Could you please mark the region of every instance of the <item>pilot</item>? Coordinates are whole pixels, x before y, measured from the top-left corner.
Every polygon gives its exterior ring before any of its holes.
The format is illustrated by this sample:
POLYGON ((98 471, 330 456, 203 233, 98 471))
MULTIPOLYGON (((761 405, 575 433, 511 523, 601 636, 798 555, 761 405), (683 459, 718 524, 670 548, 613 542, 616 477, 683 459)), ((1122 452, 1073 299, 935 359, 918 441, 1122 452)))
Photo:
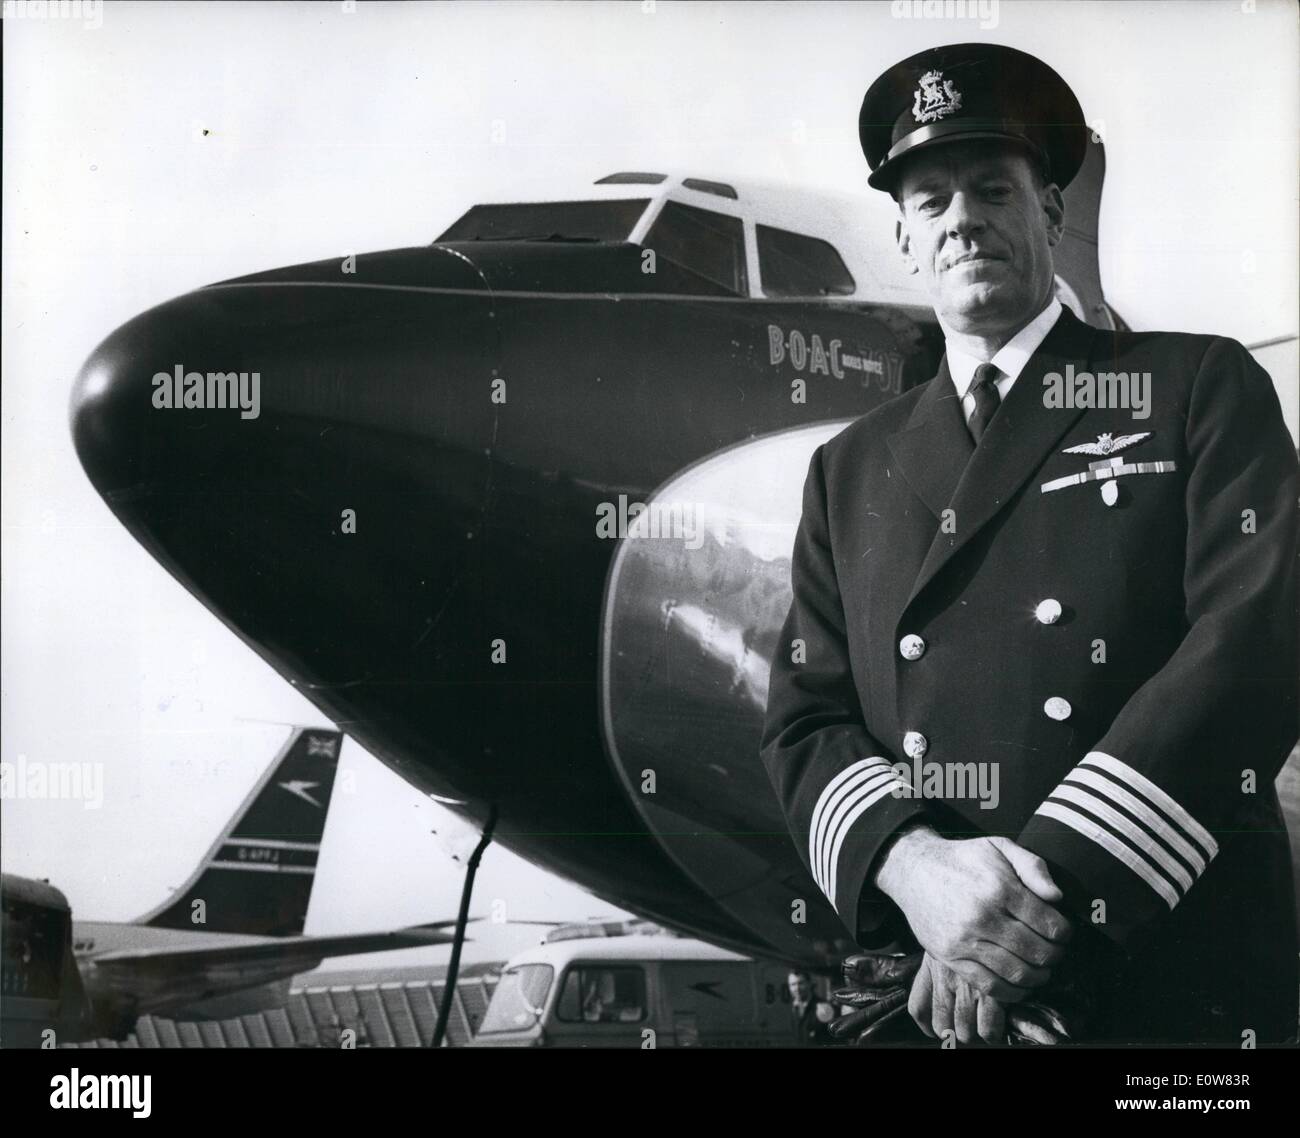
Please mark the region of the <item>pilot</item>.
POLYGON ((860 418, 812 454, 792 558, 793 600, 775 652, 761 750, 796 844, 814 879, 863 949, 919 956, 906 1009, 925 1034, 962 1042, 1005 1042, 1009 1018, 1050 1024, 1049 1036, 1091 1041, 1254 1043, 1296 1036, 1297 944, 1289 845, 1273 782, 1297 737, 1296 454, 1269 377, 1238 342, 1220 336, 1106 331, 1082 322, 1055 299, 1053 256, 1069 223, 1062 194, 1086 159, 1090 134, 1071 88, 1041 60, 1006 47, 964 43, 927 50, 890 67, 866 92, 859 121, 870 186, 895 200, 897 252, 926 291, 947 344, 937 375, 860 418))

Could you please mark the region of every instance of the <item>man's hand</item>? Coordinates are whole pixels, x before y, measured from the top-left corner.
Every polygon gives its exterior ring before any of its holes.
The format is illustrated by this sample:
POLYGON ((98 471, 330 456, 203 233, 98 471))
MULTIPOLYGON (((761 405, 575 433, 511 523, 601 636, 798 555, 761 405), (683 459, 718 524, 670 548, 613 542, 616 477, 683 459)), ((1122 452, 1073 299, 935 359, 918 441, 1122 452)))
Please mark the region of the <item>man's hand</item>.
POLYGON ((919 944, 939 962, 947 965, 977 992, 1005 1003, 1015 1002, 1050 978, 1050 968, 1061 960, 1071 931, 1068 920, 1052 905, 1064 899, 1041 859, 1003 837, 948 841, 927 827, 916 827, 895 840, 877 874, 875 884, 899 906, 919 944))
POLYGON ((991 1045, 1006 1042, 1006 1016, 1002 1006, 995 998, 980 993, 957 973, 927 952, 913 982, 908 1003, 908 1012, 921 1030, 931 1037, 942 1039, 946 1031, 954 1031, 958 1041, 971 1044, 978 1038, 991 1045))

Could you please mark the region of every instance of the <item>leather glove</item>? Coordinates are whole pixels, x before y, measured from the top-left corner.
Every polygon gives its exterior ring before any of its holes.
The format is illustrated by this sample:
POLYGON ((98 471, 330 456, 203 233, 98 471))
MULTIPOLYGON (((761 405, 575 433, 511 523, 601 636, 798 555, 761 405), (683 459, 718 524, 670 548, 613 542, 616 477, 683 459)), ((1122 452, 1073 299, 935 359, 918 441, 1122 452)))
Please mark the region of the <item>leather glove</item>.
MULTIPOLYGON (((920 951, 906 954, 860 953, 844 959, 844 986, 832 992, 831 1001, 853 1009, 830 1023, 828 1030, 834 1040, 858 1046, 927 1038, 916 1028, 906 1009, 911 987, 925 955, 920 951)), ((1061 967, 1060 975, 1029 999, 1006 1007, 1008 1045, 1052 1045, 1077 1041, 1092 1019, 1095 1008, 1095 968, 1085 966, 1061 967)))
MULTIPOLYGON (((843 963, 844 987, 834 990, 831 995, 832 1002, 854 1009, 830 1023, 828 1030, 833 1040, 864 1046, 872 1043, 912 1037, 906 1028, 913 1023, 907 1013, 907 1005, 912 983, 922 963, 923 952, 908 954, 862 953, 848 956, 843 963)), ((918 1029, 914 1037, 922 1038, 918 1029)))
POLYGON ((1086 926, 1079 926, 1065 959, 1054 969, 1051 980, 1028 999, 1007 1009, 1008 1043, 1015 1045, 1055 1044, 1068 1042, 1095 1041, 1102 1037, 1108 1018, 1108 1005, 1113 1002, 1124 970, 1123 953, 1099 932, 1086 926))

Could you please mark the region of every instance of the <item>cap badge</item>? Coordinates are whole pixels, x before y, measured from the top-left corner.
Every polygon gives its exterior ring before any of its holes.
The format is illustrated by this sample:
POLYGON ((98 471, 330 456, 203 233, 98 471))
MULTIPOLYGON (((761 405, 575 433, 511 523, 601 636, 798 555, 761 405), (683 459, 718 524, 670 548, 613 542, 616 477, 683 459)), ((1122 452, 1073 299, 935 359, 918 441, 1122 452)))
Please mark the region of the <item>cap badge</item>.
POLYGON ((915 94, 913 111, 914 117, 919 123, 927 123, 939 120, 959 110, 962 104, 962 97, 951 80, 943 80, 943 73, 938 70, 932 70, 923 75, 915 94))

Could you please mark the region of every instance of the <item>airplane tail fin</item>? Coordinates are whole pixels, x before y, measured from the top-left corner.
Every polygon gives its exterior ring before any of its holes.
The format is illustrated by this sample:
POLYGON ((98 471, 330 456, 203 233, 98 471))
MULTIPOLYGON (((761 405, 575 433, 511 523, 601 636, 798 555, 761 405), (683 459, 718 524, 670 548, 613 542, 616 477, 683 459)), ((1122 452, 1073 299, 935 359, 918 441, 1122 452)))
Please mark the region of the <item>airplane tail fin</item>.
POLYGON ((335 730, 295 727, 287 742, 185 884, 158 908, 133 922, 154 927, 277 936, 298 936, 303 931, 343 735, 335 730))

